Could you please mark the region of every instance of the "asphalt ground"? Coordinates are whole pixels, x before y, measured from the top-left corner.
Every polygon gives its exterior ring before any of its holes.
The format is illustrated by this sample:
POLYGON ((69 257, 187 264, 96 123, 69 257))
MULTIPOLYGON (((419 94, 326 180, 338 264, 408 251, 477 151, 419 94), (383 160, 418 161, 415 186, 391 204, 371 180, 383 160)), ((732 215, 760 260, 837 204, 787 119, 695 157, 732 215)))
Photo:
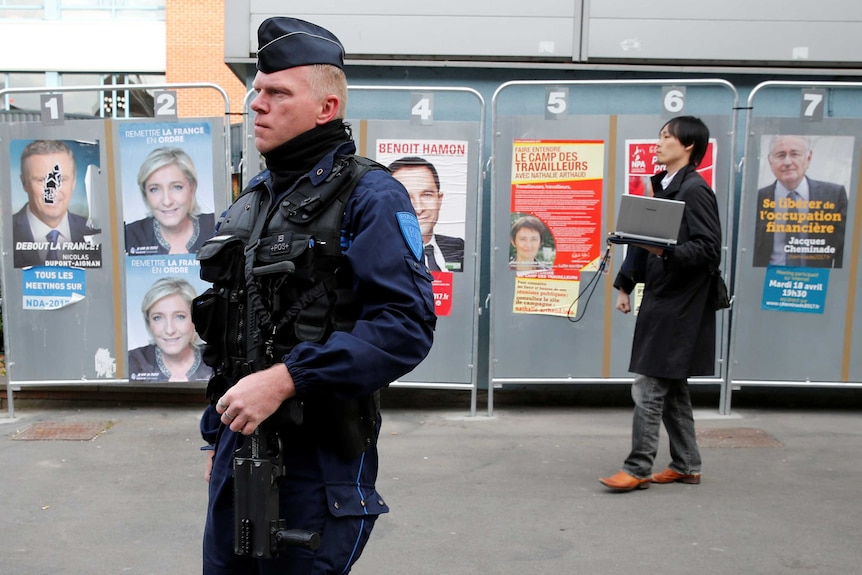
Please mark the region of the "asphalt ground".
MULTIPOLYGON (((822 394, 796 395, 796 401, 775 402, 768 393, 741 404, 730 416, 718 416, 715 397, 696 402, 696 421, 704 462, 701 485, 669 484, 627 493, 609 492, 597 480, 618 470, 630 444, 631 406, 621 392, 599 399, 583 393, 567 396, 555 393, 515 395, 495 393, 495 414, 470 416, 468 394, 388 389, 383 397, 384 411, 379 488, 393 512, 381 517, 353 575, 598 574, 854 574, 862 571, 862 506, 858 501, 862 470, 862 408, 858 392, 850 392, 833 401, 822 401, 822 394)), ((202 406, 188 402, 147 404, 116 401, 16 401, 13 420, 0 413, 0 569, 2 575, 188 574, 201 572, 200 545, 207 496, 197 423, 202 406), (87 440, 21 438, 79 431, 87 440)), ((668 464, 667 443, 663 434, 656 472, 668 464)))

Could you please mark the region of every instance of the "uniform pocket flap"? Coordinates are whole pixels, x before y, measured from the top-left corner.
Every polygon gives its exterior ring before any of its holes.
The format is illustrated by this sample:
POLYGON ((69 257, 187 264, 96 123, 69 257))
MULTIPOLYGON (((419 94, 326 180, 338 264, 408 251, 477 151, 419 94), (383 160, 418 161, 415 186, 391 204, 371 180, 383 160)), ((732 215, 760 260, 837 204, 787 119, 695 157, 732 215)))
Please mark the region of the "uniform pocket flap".
POLYGON ((331 484, 325 486, 329 511, 335 517, 347 517, 351 516, 376 515, 389 512, 389 508, 375 489, 367 487, 360 487, 355 484, 331 484))

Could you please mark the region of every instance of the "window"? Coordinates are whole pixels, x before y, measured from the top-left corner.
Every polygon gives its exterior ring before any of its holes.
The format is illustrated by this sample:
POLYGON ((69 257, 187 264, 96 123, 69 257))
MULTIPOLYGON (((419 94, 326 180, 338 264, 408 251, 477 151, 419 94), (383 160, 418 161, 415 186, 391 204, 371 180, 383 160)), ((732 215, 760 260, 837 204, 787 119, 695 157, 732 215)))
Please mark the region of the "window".
POLYGON ((77 20, 97 21, 102 20, 152 20, 165 21, 165 0, 0 0, 0 19, 77 20))
MULTIPOLYGON (((62 92, 64 113, 69 114, 98 117, 126 118, 131 117, 154 117, 152 90, 142 89, 117 89, 73 91, 62 92)), ((5 94, 4 100, 0 105, 4 109, 40 112, 40 94, 47 90, 45 74, 0 73, 0 89, 11 88, 46 88, 37 92, 5 94)), ((119 74, 65 73, 60 75, 59 82, 61 86, 108 86, 126 84, 165 84, 165 75, 135 74, 119 74)))
MULTIPOLYGON (((119 90, 113 89, 101 92, 101 109, 99 115, 106 117, 154 117, 154 100, 152 91, 144 89, 127 89, 119 90)), ((112 74, 103 77, 103 85, 142 84, 165 84, 165 79, 163 75, 121 74, 112 74)))
POLYGON ((43 19, 45 14, 45 0, 0 0, 0 19, 43 19))
POLYGON ((52 0, 59 4, 59 17, 64 20, 156 20, 163 21, 165 17, 165 0, 52 0))
MULTIPOLYGON (((2 88, 36 88, 45 86, 46 82, 45 74, 41 73, 9 73, 0 75, 2 79, 2 88)), ((18 93, 4 94, 3 108, 10 110, 17 109, 38 112, 40 111, 40 96, 39 92, 34 92, 30 93, 18 93)))
MULTIPOLYGON (((99 117, 100 113, 99 98, 99 93, 95 91, 83 91, 81 92, 63 92, 63 103, 64 111, 69 114, 81 114, 99 117)), ((98 74, 81 74, 63 73, 60 78, 62 86, 85 86, 102 85, 102 76, 98 74)))

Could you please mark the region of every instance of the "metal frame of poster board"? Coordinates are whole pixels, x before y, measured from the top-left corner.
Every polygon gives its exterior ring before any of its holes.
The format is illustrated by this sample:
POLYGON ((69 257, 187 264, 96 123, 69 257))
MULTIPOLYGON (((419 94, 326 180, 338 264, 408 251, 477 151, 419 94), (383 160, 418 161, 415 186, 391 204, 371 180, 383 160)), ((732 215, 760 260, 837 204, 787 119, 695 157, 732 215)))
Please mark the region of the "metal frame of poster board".
MULTIPOLYGON (((111 231, 111 240, 100 244, 99 255, 105 252, 105 266, 99 266, 100 281, 86 288, 91 300, 94 292, 99 293, 99 302, 91 302, 110 316, 97 327, 101 330, 109 326, 111 346, 115 349, 115 357, 110 357, 110 348, 98 349, 94 378, 88 371, 75 378, 36 377, 26 380, 16 379, 16 359, 15 347, 19 339, 10 337, 10 324, 23 323, 17 314, 24 312, 23 306, 11 305, 10 281, 23 282, 23 272, 29 268, 8 269, 7 261, 12 250, 4 250, 0 265, 3 294, 2 307, 6 327, 4 334, 6 354, 8 415, 14 418, 14 392, 26 386, 61 386, 120 385, 138 382, 116 377, 116 373, 125 372, 126 334, 124 328, 126 318, 124 284, 124 247, 121 212, 121 194, 116 188, 116 175, 119 150, 115 150, 114 129, 125 121, 178 122, 175 90, 194 89, 216 89, 224 103, 221 134, 213 134, 212 150, 218 149, 215 138, 224 137, 224 158, 213 157, 213 178, 224 178, 223 189, 228 195, 231 187, 229 126, 230 106, 227 92, 218 85, 209 83, 115 84, 61 87, 13 88, 0 90, 0 97, 17 93, 40 93, 43 106, 41 122, 34 121, 3 124, 4 132, 26 131, 31 125, 51 134, 51 138, 87 144, 79 137, 99 133, 105 142, 93 142, 100 166, 94 178, 106 187, 104 202, 104 221, 111 231), (155 114, 153 118, 107 118, 67 119, 62 106, 62 94, 69 92, 112 92, 137 90, 156 91, 155 114), (100 371, 97 361, 102 350, 104 355, 101 359, 113 365, 113 370, 100 371), (113 304, 104 305, 106 300, 113 304)), ((98 309, 87 307, 82 318, 79 303, 71 303, 75 310, 68 319, 65 333, 52 335, 56 337, 63 336, 62 342, 83 344, 89 338, 79 330, 98 309)), ((54 348, 53 363, 74 356, 75 351, 65 344, 54 348)), ((4 244, 11 225, 11 217, 3 218, 4 228, 0 243, 4 244)), ((78 271, 86 278, 83 267, 70 267, 65 269, 73 275, 78 271)), ((48 311, 31 310, 31 313, 45 314, 60 311, 62 307, 48 311)), ((218 205, 223 204, 227 198, 214 198, 218 205)), ((2 202, 11 204, 11 199, 4 197, 2 202)), ((43 353, 51 341, 38 350, 43 353)), ((42 318, 49 323, 57 318, 42 318)), ((51 269, 64 269, 59 265, 51 269)), ((176 382, 171 387, 182 385, 176 382)))
MULTIPOLYGON (((711 141, 717 140, 718 162, 713 168, 723 227, 722 268, 726 278, 730 270, 728 253, 732 253, 734 156, 738 97, 735 86, 722 79, 663 79, 659 80, 515 81, 500 85, 492 99, 491 283, 492 287, 490 321, 488 414, 492 415, 494 389, 509 385, 623 384, 634 380, 627 370, 634 319, 613 310, 613 266, 603 278, 597 268, 605 248, 603 238, 613 224, 620 194, 629 187, 629 162, 627 156, 629 144, 646 134, 655 137, 662 123, 676 115, 695 114, 720 127, 711 127, 711 141), (534 256, 539 271, 518 272, 510 270, 510 235, 515 215, 536 213, 525 199, 535 202, 536 210, 560 225, 560 250, 551 224, 538 234, 557 270, 552 273, 534 256), (602 161, 601 171, 543 172, 535 181, 524 172, 512 172, 517 149, 526 153, 547 154, 549 170, 582 169, 577 163, 564 164, 583 155, 589 167, 602 161), (575 318, 589 302, 590 310, 578 324, 569 321, 570 310, 576 301, 575 318), (592 281, 603 283, 591 299, 579 295, 597 287, 592 281), (561 265, 555 259, 560 252, 573 263, 561 265), (527 192, 515 200, 514 183, 527 192), (601 151, 590 151, 592 145, 601 145, 601 151)), ((729 313, 719 313, 717 320, 717 376, 690 378, 692 384, 718 384, 724 397, 729 313)), ((622 250, 616 248, 615 266, 622 262, 622 250)))
MULTIPOLYGON (((862 179, 859 174, 862 138, 862 82, 794 82, 768 81, 755 86, 748 96, 742 192, 740 196, 739 228, 734 277, 734 319, 731 335, 731 362, 728 373, 729 388, 749 386, 848 388, 862 386, 862 356, 853 342, 854 330, 858 332, 862 318, 856 299, 860 282, 860 234, 862 230, 862 179), (771 153, 763 154, 775 135, 802 136, 796 145, 809 148, 802 168, 809 180, 808 216, 821 219, 827 224, 835 220, 825 190, 843 187, 847 201, 842 238, 816 234, 814 241, 805 235, 804 240, 822 243, 831 249, 840 244, 843 255, 842 261, 788 263, 769 255, 776 247, 761 240, 769 235, 765 224, 759 227, 758 219, 776 217, 776 189, 778 178, 770 167, 771 153), (766 253, 757 249, 757 245, 768 245, 766 253)), ((724 397, 724 411, 730 412, 731 392, 724 397)), ((793 154, 792 147, 782 155, 785 159, 793 154)))
MULTIPOLYGON (((476 414, 478 380, 476 354, 478 347, 480 246, 482 202, 482 161, 484 154, 484 131, 485 103, 480 93, 470 88, 425 86, 378 86, 348 85, 350 104, 346 120, 352 127, 358 154, 386 164, 394 158, 376 148, 375 142, 384 140, 397 145, 401 141, 414 152, 405 155, 419 156, 436 166, 445 197, 435 232, 447 225, 443 214, 450 198, 458 201, 463 223, 453 235, 463 234, 465 249, 460 271, 445 270, 435 282, 435 297, 451 300, 450 315, 438 317, 435 341, 427 358, 410 373, 392 383, 391 387, 471 391, 471 416, 476 414), (443 153, 436 153, 430 148, 419 148, 420 143, 443 142, 463 142, 466 152, 445 158, 443 153)), ((260 156, 254 146, 252 101, 255 91, 246 94, 244 106, 243 181, 245 185, 258 170, 248 165, 260 166, 260 156)))

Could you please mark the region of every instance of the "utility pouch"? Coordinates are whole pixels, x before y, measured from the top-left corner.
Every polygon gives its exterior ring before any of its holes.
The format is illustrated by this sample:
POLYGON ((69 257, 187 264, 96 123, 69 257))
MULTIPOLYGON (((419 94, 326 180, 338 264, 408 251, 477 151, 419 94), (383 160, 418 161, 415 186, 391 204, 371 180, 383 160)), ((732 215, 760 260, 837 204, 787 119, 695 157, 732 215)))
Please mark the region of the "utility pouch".
POLYGON ((294 326, 294 333, 298 340, 306 342, 317 342, 322 341, 329 332, 329 326, 331 314, 331 309, 325 293, 324 296, 312 302, 298 313, 294 326))
POLYGON ((197 259, 200 263, 200 276, 202 280, 215 284, 230 285, 244 285, 244 266, 243 243, 242 239, 233 235, 219 235, 208 240, 202 245, 197 254, 197 259))
POLYGON ((192 319, 196 331, 204 341, 214 343, 220 339, 220 334, 224 331, 224 327, 226 298, 218 293, 224 289, 210 288, 193 299, 192 306, 192 319))
POLYGON ((200 263, 200 276, 203 281, 211 282, 213 286, 194 299, 192 305, 192 320, 199 335, 206 342, 202 349, 203 362, 234 379, 242 375, 235 370, 232 358, 245 356, 245 340, 241 327, 246 318, 245 306, 246 284, 244 274, 244 241, 237 235, 218 235, 206 241, 198 251, 197 258, 200 263))
POLYGON ((355 294, 352 289, 342 286, 344 280, 339 280, 338 271, 334 276, 316 285, 302 295, 300 308, 296 316, 294 327, 294 334, 298 341, 315 342, 323 341, 333 330, 344 331, 352 331, 359 313, 359 308, 355 294))
POLYGON ((285 232, 262 237, 255 251, 255 275, 265 275, 267 271, 280 272, 288 271, 291 275, 291 281, 298 282, 315 282, 315 258, 314 254, 315 238, 307 234, 300 234, 292 232, 285 232), (293 263, 288 267, 287 262, 293 263))

